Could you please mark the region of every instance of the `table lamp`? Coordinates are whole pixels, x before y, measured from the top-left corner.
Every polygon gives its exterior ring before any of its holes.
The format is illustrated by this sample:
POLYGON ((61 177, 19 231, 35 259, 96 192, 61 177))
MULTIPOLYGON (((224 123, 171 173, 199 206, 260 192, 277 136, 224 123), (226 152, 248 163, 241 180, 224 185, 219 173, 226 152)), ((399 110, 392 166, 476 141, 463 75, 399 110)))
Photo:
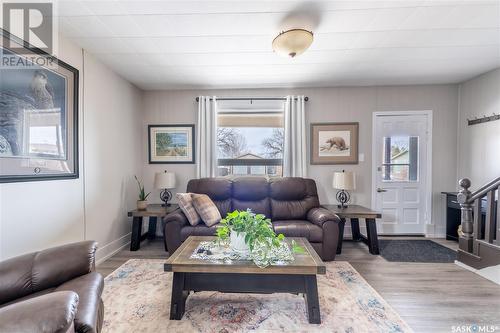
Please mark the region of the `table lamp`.
POLYGON ((160 199, 164 202, 163 206, 169 206, 170 204, 169 202, 172 197, 172 193, 168 190, 176 188, 176 182, 175 173, 171 172, 163 171, 165 172, 159 172, 155 174, 154 185, 156 189, 161 189, 160 195, 160 199))
POLYGON ((341 172, 334 172, 333 179, 333 188, 339 190, 336 195, 336 198, 339 203, 338 208, 346 208, 347 204, 350 200, 350 194, 346 190, 355 190, 355 176, 353 172, 345 172, 344 170, 341 172))

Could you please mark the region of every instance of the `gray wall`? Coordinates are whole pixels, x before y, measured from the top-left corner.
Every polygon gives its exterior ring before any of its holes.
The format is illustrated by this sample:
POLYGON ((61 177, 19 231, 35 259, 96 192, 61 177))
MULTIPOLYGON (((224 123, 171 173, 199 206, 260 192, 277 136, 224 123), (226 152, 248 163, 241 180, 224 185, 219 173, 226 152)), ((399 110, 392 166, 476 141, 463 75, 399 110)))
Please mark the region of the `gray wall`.
POLYGON ((471 126, 467 126, 467 118, 471 119, 485 115, 500 114, 500 68, 487 73, 465 82, 459 86, 459 97, 458 152, 458 178, 466 177, 471 179, 472 183, 472 188, 477 188, 486 183, 500 176, 500 120, 471 126))
POLYGON ((141 126, 142 120, 141 116, 142 92, 89 55, 82 56, 82 49, 60 36, 58 57, 80 70, 79 131, 80 179, 6 184, 0 184, 0 260, 25 253, 57 245, 88 239, 93 239, 99 242, 97 258, 102 259, 118 249, 129 241, 130 224, 127 220, 127 209, 135 207, 136 189, 132 179, 134 174, 141 175, 143 167, 140 157, 142 153, 141 126))
MULTIPOLYGON (((195 97, 199 95, 234 96, 284 96, 289 94, 306 95, 310 98, 306 105, 306 116, 308 125, 312 122, 327 122, 358 121, 360 125, 360 141, 359 152, 364 155, 364 161, 356 165, 337 166, 333 165, 321 166, 309 165, 309 176, 317 181, 321 203, 335 203, 335 192, 331 187, 333 171, 344 169, 357 172, 357 189, 354 193, 354 202, 371 207, 372 113, 376 111, 392 111, 433 110, 433 198, 432 223, 437 223, 436 228, 432 225, 427 229, 430 235, 444 236, 443 199, 439 192, 454 189, 456 181, 456 165, 457 151, 456 147, 457 127, 458 89, 457 85, 427 85, 425 86, 324 88, 246 90, 162 91, 144 92, 143 143, 147 148, 147 124, 164 124, 195 123, 197 108, 195 97)), ((178 181, 177 191, 185 191, 187 181, 195 176, 195 165, 148 165, 147 149, 143 154, 143 159, 145 183, 148 188, 152 189, 154 173, 165 169, 176 172, 178 181)), ((159 201, 158 191, 154 191, 151 200, 159 201)))

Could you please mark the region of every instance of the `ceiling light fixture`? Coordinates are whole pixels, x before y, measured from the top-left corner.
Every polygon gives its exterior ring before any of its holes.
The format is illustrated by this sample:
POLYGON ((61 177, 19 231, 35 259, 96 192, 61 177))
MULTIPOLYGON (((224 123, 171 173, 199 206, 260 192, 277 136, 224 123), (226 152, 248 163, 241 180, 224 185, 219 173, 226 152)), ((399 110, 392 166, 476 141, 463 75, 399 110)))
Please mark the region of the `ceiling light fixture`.
POLYGON ((283 31, 273 40, 272 45, 273 50, 280 55, 290 57, 294 57, 303 53, 309 48, 313 41, 313 33, 304 29, 290 29, 292 30, 283 31))

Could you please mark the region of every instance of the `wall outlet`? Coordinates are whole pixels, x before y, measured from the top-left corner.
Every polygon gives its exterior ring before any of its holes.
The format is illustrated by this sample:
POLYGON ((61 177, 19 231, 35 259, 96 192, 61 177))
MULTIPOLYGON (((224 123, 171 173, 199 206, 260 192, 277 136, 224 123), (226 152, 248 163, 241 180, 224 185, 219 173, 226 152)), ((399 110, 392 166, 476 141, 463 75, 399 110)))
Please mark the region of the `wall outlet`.
POLYGON ((359 162, 364 162, 365 158, 365 157, 364 153, 360 153, 358 157, 359 162))

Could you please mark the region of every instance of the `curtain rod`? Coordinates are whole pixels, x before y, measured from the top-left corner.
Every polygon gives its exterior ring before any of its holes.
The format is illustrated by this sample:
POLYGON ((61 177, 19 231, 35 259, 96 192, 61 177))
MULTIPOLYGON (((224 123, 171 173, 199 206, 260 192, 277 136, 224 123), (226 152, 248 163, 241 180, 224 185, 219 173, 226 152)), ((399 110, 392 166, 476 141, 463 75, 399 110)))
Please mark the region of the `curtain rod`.
MULTIPOLYGON (((227 97, 225 98, 217 98, 217 100, 251 100, 249 101, 258 100, 286 100, 286 97, 260 97, 252 98, 248 97, 240 98, 231 97, 227 97)), ((306 96, 303 100, 307 101, 310 99, 306 96)), ((196 102, 199 102, 199 97, 196 97, 196 102)), ((212 100, 212 98, 209 99, 212 100)))

